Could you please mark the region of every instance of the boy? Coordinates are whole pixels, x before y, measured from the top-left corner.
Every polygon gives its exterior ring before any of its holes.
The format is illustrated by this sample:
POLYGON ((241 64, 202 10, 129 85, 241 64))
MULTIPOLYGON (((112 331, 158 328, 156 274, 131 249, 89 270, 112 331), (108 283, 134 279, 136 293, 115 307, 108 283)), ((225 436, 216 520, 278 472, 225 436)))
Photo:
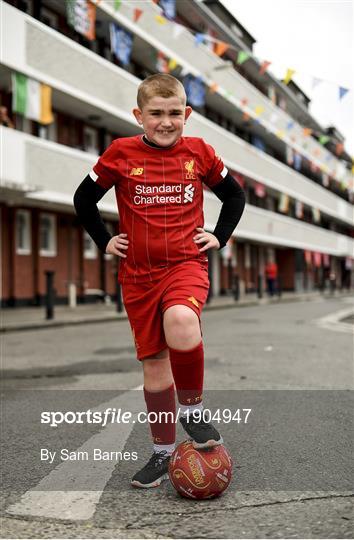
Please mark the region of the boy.
POLYGON ((183 127, 193 110, 186 103, 186 95, 182 84, 168 73, 149 76, 140 84, 137 97, 138 106, 133 113, 139 125, 143 126, 144 134, 115 140, 99 159, 91 172, 79 186, 74 197, 75 208, 81 222, 101 250, 120 257, 119 280, 136 347, 138 360, 142 361, 144 380, 144 395, 148 413, 170 413, 157 422, 149 422, 154 445, 152 458, 132 479, 133 486, 146 488, 158 486, 167 476, 168 464, 175 442, 175 387, 177 393, 182 425, 196 448, 208 448, 222 443, 222 438, 211 424, 204 421, 201 413, 204 369, 204 356, 200 325, 200 315, 208 293, 207 249, 224 247, 243 213, 245 199, 243 191, 227 170, 213 149, 200 138, 183 137, 183 127), (120 234, 111 238, 100 217, 96 204, 109 189, 115 186, 120 219, 120 234), (218 221, 213 234, 203 231, 203 181, 223 203, 218 221))

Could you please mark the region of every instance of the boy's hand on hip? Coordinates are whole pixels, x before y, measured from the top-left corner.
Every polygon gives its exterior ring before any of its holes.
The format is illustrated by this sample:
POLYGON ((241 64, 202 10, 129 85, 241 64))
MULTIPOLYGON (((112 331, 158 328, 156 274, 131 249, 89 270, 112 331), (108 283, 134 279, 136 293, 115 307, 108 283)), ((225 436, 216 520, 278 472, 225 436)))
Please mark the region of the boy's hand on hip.
POLYGON ((205 243, 204 244, 199 251, 202 252, 212 248, 214 248, 218 249, 220 246, 220 244, 217 238, 211 233, 206 232, 203 228, 197 228, 198 234, 196 234, 193 238, 194 242, 197 244, 205 243))
POLYGON ((128 234, 122 233, 120 234, 112 237, 108 243, 106 247, 106 253, 109 254, 117 255, 123 258, 125 258, 128 256, 124 253, 128 248, 129 240, 126 238, 128 234))

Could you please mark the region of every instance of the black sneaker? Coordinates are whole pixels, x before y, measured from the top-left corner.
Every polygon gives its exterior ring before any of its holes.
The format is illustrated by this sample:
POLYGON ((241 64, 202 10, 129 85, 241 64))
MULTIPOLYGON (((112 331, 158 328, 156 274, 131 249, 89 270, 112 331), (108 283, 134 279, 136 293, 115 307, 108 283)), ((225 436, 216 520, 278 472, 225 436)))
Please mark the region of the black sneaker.
POLYGON ((168 466, 170 459, 170 455, 168 455, 166 451, 160 451, 158 452, 154 452, 152 456, 146 465, 139 471, 133 476, 131 483, 134 487, 147 488, 158 487, 164 479, 168 479, 168 466))
POLYGON ((211 423, 205 422, 202 417, 195 417, 191 414, 180 418, 180 421, 183 427, 187 434, 191 437, 192 441, 193 447, 197 449, 205 449, 213 447, 219 445, 223 443, 223 439, 218 432, 211 423))

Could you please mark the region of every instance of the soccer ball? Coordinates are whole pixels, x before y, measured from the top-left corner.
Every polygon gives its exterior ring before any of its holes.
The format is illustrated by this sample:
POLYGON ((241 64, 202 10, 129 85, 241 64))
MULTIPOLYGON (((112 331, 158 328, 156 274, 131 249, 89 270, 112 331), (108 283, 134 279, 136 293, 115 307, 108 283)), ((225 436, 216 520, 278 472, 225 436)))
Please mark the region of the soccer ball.
POLYGON ((191 441, 185 441, 177 447, 171 457, 169 464, 169 476, 172 484, 179 494, 185 497, 195 499, 206 499, 219 496, 228 486, 231 480, 232 472, 232 461, 230 456, 226 449, 222 444, 208 449, 200 450, 196 450, 193 446, 191 441))

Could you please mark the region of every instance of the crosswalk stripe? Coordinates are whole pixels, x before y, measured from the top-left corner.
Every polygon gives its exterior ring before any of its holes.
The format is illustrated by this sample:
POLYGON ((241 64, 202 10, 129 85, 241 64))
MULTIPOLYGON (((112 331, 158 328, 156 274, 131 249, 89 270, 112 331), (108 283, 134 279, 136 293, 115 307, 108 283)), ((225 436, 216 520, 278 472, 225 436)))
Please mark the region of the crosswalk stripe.
MULTIPOLYGON (((102 460, 94 461, 90 459, 79 463, 72 461, 65 461, 60 464, 38 483, 36 487, 26 492, 19 501, 8 508, 7 513, 12 515, 40 517, 73 520, 87 520, 93 516, 103 491, 112 474, 117 462, 113 460, 106 461, 102 460), (82 490, 82 486, 95 486, 95 490, 82 490)), ((91 411, 103 411, 110 407, 132 412, 132 418, 129 423, 116 423, 108 424, 98 433, 89 438, 77 451, 87 451, 91 456, 95 447, 105 451, 123 451, 124 447, 136 421, 138 412, 145 409, 141 393, 142 385, 105 403, 101 404, 91 411)))

